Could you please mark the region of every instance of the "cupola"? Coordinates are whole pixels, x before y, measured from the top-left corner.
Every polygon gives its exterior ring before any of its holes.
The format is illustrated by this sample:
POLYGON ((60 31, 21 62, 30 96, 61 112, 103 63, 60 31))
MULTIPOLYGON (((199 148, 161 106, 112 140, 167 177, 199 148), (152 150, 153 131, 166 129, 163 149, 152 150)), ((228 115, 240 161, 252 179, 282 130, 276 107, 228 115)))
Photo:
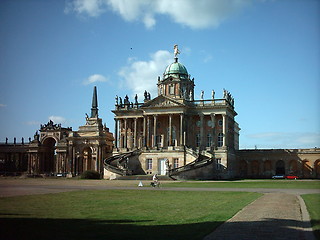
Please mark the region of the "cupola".
POLYGON ((162 95, 167 96, 173 98, 177 98, 186 100, 193 101, 194 91, 194 81, 190 79, 190 76, 186 68, 183 64, 179 62, 177 56, 180 52, 176 44, 174 47, 174 62, 167 66, 163 74, 163 78, 158 80, 158 95, 162 95))

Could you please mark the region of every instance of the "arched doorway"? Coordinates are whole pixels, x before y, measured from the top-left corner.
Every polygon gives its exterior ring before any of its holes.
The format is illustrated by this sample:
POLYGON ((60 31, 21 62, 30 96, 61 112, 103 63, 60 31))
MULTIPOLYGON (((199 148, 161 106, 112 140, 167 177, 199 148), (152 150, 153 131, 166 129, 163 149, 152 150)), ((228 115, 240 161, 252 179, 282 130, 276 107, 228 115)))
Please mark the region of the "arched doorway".
POLYGON ((253 160, 255 161, 252 161, 251 166, 251 173, 252 177, 256 178, 260 177, 259 174, 260 176, 259 162, 257 160, 253 160))
POLYGON ((316 178, 320 178, 320 160, 316 160, 318 161, 315 161, 314 166, 316 178))
POLYGON ((302 174, 304 178, 310 178, 311 176, 312 169, 310 165, 310 162, 308 160, 304 160, 302 163, 302 174))
POLYGON ((289 164, 289 174, 291 174, 296 175, 298 171, 297 165, 297 161, 295 160, 291 160, 289 164))
POLYGON ((272 175, 272 171, 271 162, 270 160, 266 160, 264 163, 264 176, 267 177, 271 177, 272 175))
POLYGON ((285 162, 282 160, 278 160, 276 163, 276 175, 283 175, 287 174, 285 172, 285 162))
POLYGON ((54 138, 50 137, 48 138, 46 138, 43 142, 43 146, 44 150, 43 157, 42 161, 40 161, 40 167, 39 165, 40 172, 45 173, 51 173, 55 172, 55 168, 56 156, 56 141, 54 138))
POLYGON ((246 161, 245 160, 241 160, 240 165, 240 177, 247 177, 247 173, 248 165, 246 161))
POLYGON ((83 154, 83 169, 84 171, 89 170, 94 170, 92 162, 92 151, 90 147, 86 147, 85 149, 84 147, 83 154))

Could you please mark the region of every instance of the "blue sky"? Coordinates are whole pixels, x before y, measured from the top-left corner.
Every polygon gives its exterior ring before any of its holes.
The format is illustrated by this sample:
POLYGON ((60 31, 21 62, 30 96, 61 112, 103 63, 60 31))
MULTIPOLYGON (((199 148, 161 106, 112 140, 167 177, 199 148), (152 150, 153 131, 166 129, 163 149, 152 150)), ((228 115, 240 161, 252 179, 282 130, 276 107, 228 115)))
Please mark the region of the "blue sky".
POLYGON ((212 89, 215 89, 217 99, 222 97, 223 88, 229 90, 235 98, 235 107, 238 114, 236 119, 240 126, 240 148, 299 148, 320 147, 320 67, 320 0, 175 0, 156 0, 152 1, 136 0, 67 0, 45 1, 1 0, 0 5, 0 117, 0 142, 4 142, 7 136, 11 142, 14 136, 18 139, 32 137, 36 130, 50 119, 74 130, 85 123, 85 113, 90 113, 93 86, 97 86, 98 92, 99 115, 113 133, 114 123, 112 111, 115 95, 124 97, 127 93, 132 100, 136 92, 141 98, 144 90, 151 91, 151 98, 156 97, 157 76, 161 76, 166 66, 173 61, 173 45, 178 43, 181 53, 178 58, 195 80, 195 97, 199 99, 201 90, 205 90, 205 98, 210 98, 212 89))

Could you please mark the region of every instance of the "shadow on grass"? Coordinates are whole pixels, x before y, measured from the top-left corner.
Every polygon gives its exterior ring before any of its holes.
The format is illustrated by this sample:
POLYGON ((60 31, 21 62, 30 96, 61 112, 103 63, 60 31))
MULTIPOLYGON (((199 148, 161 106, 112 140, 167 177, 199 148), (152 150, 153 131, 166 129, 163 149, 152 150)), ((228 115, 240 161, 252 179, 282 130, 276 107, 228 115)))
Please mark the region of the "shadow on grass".
POLYGON ((320 220, 311 220, 311 225, 313 226, 317 226, 316 228, 318 229, 314 230, 314 234, 316 237, 316 239, 320 240, 320 230, 319 228, 320 224, 320 220))
POLYGON ((129 240, 137 239, 142 240, 146 239, 150 240, 171 239, 169 240, 179 239, 183 240, 190 239, 201 239, 212 231, 216 226, 221 224, 221 222, 211 223, 213 222, 208 222, 193 224, 171 225, 152 225, 152 220, 133 221, 131 220, 114 220, 58 219, 15 218, 0 218, 0 239, 13 240, 21 239, 25 240, 44 239, 52 239, 67 240, 71 239, 84 240, 103 239, 114 240, 112 239, 120 240, 124 239, 129 240), (144 223, 149 225, 140 225, 144 223))
MULTIPOLYGON (((76 219, 47 219, 25 218, 12 218, 0 218, 0 239, 14 240, 21 239, 25 240, 42 239, 52 239, 67 240, 71 239, 84 240, 104 239, 113 240, 118 240, 127 239, 133 240, 137 239, 142 240, 159 240, 168 239, 173 240, 202 239, 223 222, 206 222, 190 224, 164 225, 152 225, 153 220, 140 220, 136 221, 123 219, 124 220, 108 220, 76 219), (145 223, 149 225, 142 225, 145 223)), ((241 239, 242 234, 249 232, 258 239, 274 239, 279 236, 282 239, 299 239, 305 233, 296 226, 304 228, 306 224, 300 221, 272 219, 265 219, 265 221, 253 222, 238 222, 226 223, 227 230, 216 231, 217 235, 212 239, 241 239), (251 229, 259 229, 257 232, 251 229)))

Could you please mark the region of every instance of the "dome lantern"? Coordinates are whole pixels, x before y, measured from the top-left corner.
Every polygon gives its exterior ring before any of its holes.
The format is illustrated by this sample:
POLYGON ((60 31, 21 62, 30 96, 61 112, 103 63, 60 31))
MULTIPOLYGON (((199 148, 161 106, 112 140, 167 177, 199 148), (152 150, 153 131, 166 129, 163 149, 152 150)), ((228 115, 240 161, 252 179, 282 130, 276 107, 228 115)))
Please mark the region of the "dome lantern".
POLYGON ((185 66, 179 62, 177 56, 180 52, 176 44, 174 47, 174 62, 167 66, 163 74, 163 77, 161 81, 158 80, 158 95, 163 95, 175 98, 181 98, 187 100, 193 100, 193 96, 194 88, 194 82, 190 80, 190 76, 185 66))

